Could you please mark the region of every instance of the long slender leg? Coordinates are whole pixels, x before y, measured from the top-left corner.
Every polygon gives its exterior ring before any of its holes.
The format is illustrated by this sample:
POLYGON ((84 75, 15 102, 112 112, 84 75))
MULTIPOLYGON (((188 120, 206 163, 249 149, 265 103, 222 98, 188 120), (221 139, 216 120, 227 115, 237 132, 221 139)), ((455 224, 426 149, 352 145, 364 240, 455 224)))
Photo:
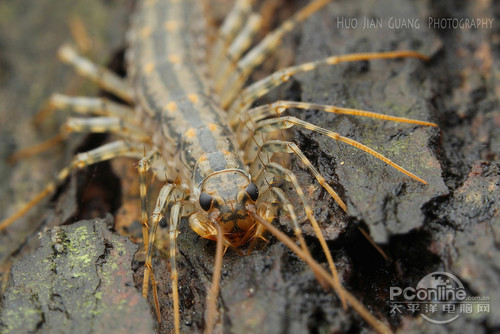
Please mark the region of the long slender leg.
MULTIPOLYGON (((263 163, 259 163, 256 169, 254 163, 253 170, 251 168, 250 173, 260 191, 261 195, 268 193, 272 197, 268 200, 264 199, 260 201, 264 203, 269 202, 276 199, 280 208, 285 211, 292 221, 295 236, 301 247, 305 252, 309 252, 301 231, 295 211, 292 204, 291 204, 282 190, 274 185, 275 184, 269 181, 269 173, 266 173, 263 163)), ((268 219, 270 221, 275 218, 275 214, 269 213, 265 215, 268 219)), ((263 231, 258 231, 256 234, 255 242, 259 236, 260 237, 263 231)), ((253 245, 249 246, 252 250, 253 245)), ((273 177, 272 173, 270 176, 273 177)))
POLYGON ((255 129, 255 133, 264 132, 271 132, 282 129, 288 129, 294 126, 299 126, 315 132, 317 132, 327 136, 335 140, 343 142, 362 150, 370 154, 389 165, 410 177, 424 184, 427 184, 427 182, 393 162, 384 156, 370 148, 356 141, 340 135, 332 131, 301 120, 295 117, 289 116, 285 116, 283 117, 260 121, 255 129))
POLYGON ((437 126, 436 124, 428 122, 405 118, 397 117, 361 110, 345 108, 327 105, 321 105, 302 102, 288 101, 278 101, 271 104, 259 106, 251 109, 246 113, 244 117, 239 116, 235 132, 238 134, 240 145, 242 148, 247 144, 246 154, 247 160, 252 161, 257 153, 255 145, 253 145, 252 140, 255 141, 255 129, 260 121, 273 116, 279 118, 288 108, 309 109, 314 109, 332 113, 366 117, 374 118, 398 122, 409 123, 430 126, 437 126))
POLYGON ((255 100, 264 95, 274 88, 289 80, 290 77, 297 74, 311 71, 321 66, 330 65, 334 65, 346 62, 352 62, 369 60, 382 59, 411 58, 417 58, 425 61, 430 58, 420 53, 413 51, 402 50, 397 51, 374 53, 362 53, 333 56, 319 60, 305 63, 299 65, 286 68, 277 71, 265 78, 259 80, 242 90, 229 109, 231 112, 235 110, 246 110, 255 100))
POLYGON ((66 139, 67 135, 66 131, 61 131, 61 132, 49 139, 43 142, 21 149, 15 152, 7 158, 7 162, 12 165, 18 162, 18 161, 45 151, 57 145, 66 139))
POLYGON ((140 185, 141 212, 141 218, 143 238, 144 247, 144 251, 146 254, 148 250, 149 240, 148 210, 147 185, 147 175, 150 169, 152 164, 161 158, 161 156, 158 152, 154 151, 149 153, 139 161, 138 166, 140 185))
MULTIPOLYGON (((155 240, 159 223, 164 217, 164 213, 168 207, 172 205, 170 213, 170 224, 169 233, 170 249, 169 254, 172 267, 172 271, 171 275, 174 307, 174 314, 176 333, 179 333, 179 309, 178 286, 178 275, 175 262, 176 246, 176 239, 178 232, 178 225, 182 216, 190 214, 193 210, 192 205, 184 200, 187 196, 187 192, 173 184, 166 184, 160 191, 149 228, 148 242, 146 248, 146 253, 145 268, 143 282, 143 296, 147 297, 149 282, 151 280, 153 291, 153 295, 158 321, 161 322, 161 317, 156 282, 152 266, 152 259, 155 240)), ((146 168, 146 162, 152 163, 157 156, 154 153, 150 155, 153 158, 148 161, 144 158, 144 168, 146 168)), ((141 199, 142 193, 146 189, 141 189, 141 199)), ((143 187, 142 179, 141 181, 141 188, 143 187)), ((144 175, 145 171, 140 173, 144 175)))
MULTIPOLYGON (((271 140, 266 142, 259 147, 262 152, 281 153, 292 153, 296 155, 313 174, 320 184, 320 185, 324 187, 335 200, 344 211, 347 212, 347 208, 344 202, 340 198, 336 192, 327 184, 325 179, 316 169, 307 158, 296 144, 292 142, 283 141, 275 140, 271 140)), ((366 231, 361 228, 358 228, 365 237, 384 258, 384 259, 388 260, 387 256, 384 252, 373 240, 366 231)))
POLYGON ((176 262, 176 240, 178 233, 178 227, 180 219, 180 203, 173 205, 171 212, 170 218, 169 239, 169 255, 171 266, 171 282, 173 299, 174 309, 174 324, 175 332, 178 333, 180 332, 180 313, 178 287, 178 274, 176 262))
MULTIPOLYGON (((273 162, 271 162, 263 166, 266 170, 275 175, 281 177, 292 184, 293 187, 300 199, 305 212, 312 226, 324 252, 331 271, 339 291, 341 290, 340 286, 341 286, 336 267, 334 263, 333 258, 316 219, 314 215, 311 207, 294 173, 282 166, 273 162)), ((345 308, 346 307, 344 295, 338 294, 345 308)))
POLYGON ((194 210, 192 203, 180 200, 187 195, 181 192, 178 196, 174 196, 175 203, 172 207, 170 212, 169 229, 169 255, 171 266, 171 280, 174 310, 174 325, 176 334, 180 333, 179 297, 178 290, 178 274, 176 262, 176 242, 179 231, 178 227, 180 223, 181 217, 192 214, 194 210))
POLYGON ((318 110, 335 114, 339 114, 373 118, 397 122, 415 124, 427 126, 437 127, 438 125, 434 123, 412 119, 387 115, 385 114, 379 113, 356 109, 339 107, 331 105, 321 105, 312 103, 280 100, 271 104, 257 107, 248 111, 248 117, 244 119, 244 123, 251 119, 254 123, 264 118, 275 115, 276 116, 280 116, 288 109, 294 108, 299 109, 307 109, 318 110))
POLYGON ((257 214, 253 214, 254 218, 276 237, 276 238, 282 242, 291 250, 305 262, 326 281, 339 295, 343 295, 350 306, 368 323, 379 333, 392 333, 391 329, 372 315, 364 306, 364 305, 346 290, 342 286, 338 286, 336 280, 330 276, 326 270, 320 265, 308 254, 304 252, 289 238, 282 232, 257 214))
POLYGON ((307 5, 290 18, 281 24, 281 26, 271 32, 258 44, 249 51, 238 63, 238 71, 235 71, 228 79, 221 94, 223 108, 225 108, 230 105, 248 77, 256 67, 260 65, 266 58, 270 54, 278 47, 283 36, 294 28, 298 24, 326 5, 330 0, 315 0, 307 5))
POLYGON ((69 174, 73 169, 80 168, 117 157, 124 156, 137 157, 138 159, 142 148, 142 146, 124 141, 114 141, 116 142, 109 143, 90 151, 78 154, 67 167, 63 168, 58 174, 55 180, 51 182, 38 194, 34 198, 18 211, 9 217, 0 222, 0 231, 4 230, 16 220, 21 217, 40 201, 54 191, 58 183, 62 182, 69 174))
POLYGON ((309 160, 295 143, 286 141, 275 140, 271 140, 264 143, 261 147, 261 151, 265 152, 278 153, 278 152, 285 153, 292 153, 296 155, 313 174, 322 187, 326 190, 345 212, 347 212, 346 204, 342 201, 338 195, 331 187, 326 181, 319 171, 313 166, 309 160))
POLYGON ((117 103, 105 98, 95 97, 73 97, 57 93, 54 94, 48 99, 35 117, 34 121, 39 124, 55 110, 62 110, 67 112, 71 112, 88 115, 119 117, 132 124, 138 124, 134 111, 131 107, 118 103, 117 103))
MULTIPOLYGON (((286 197, 286 196, 283 190, 277 187, 271 187, 271 190, 274 196, 277 198, 280 205, 285 211, 291 219, 294 229, 294 233, 298 242, 302 249, 304 253, 309 254, 310 253, 304 238, 303 237, 302 232, 299 226, 298 222, 293 206, 286 197)), ((317 273, 313 268, 313 271, 318 281, 322 287, 326 289, 328 285, 326 283, 319 273, 317 273)))
MULTIPOLYGON (((269 140, 259 147, 261 152, 282 153, 292 153, 298 156, 307 168, 311 171, 318 181, 330 194, 341 207, 347 213, 347 208, 343 201, 339 198, 336 192, 328 185, 323 177, 316 169, 307 158, 296 144, 292 142, 283 141, 275 140, 269 140)), ((377 245, 366 231, 362 228, 358 228, 364 236, 372 245, 384 258, 388 262, 388 257, 382 249, 377 245)), ((281 190, 278 188, 273 188, 273 190, 281 190)))
POLYGON ((113 133, 125 139, 132 141, 141 142, 149 145, 151 141, 150 136, 140 128, 140 127, 122 120, 118 117, 103 117, 81 118, 74 118, 72 117, 67 119, 65 124, 62 127, 60 133, 46 141, 23 149, 16 152, 8 158, 8 163, 13 164, 19 160, 42 152, 49 149, 64 140, 72 132, 101 133, 113 133))
POLYGON ((219 93, 223 87, 227 78, 230 74, 230 72, 237 69, 237 62, 250 45, 254 36, 261 26, 261 17, 257 14, 252 14, 248 19, 242 31, 238 34, 233 42, 229 47, 227 53, 227 58, 224 62, 220 62, 220 67, 213 70, 217 78, 215 86, 216 92, 219 93))
MULTIPOLYGON (((134 126, 134 129, 139 129, 139 124, 135 118, 132 108, 109 100, 104 98, 84 97, 72 97, 60 94, 53 94, 35 117, 35 123, 40 123, 56 109, 87 115, 92 115, 117 117, 134 126)), ((47 150, 58 144, 66 138, 71 130, 63 127, 62 131, 53 137, 43 142, 20 150, 11 155, 8 159, 9 164, 13 164, 20 160, 47 150)), ((140 137, 146 139, 145 135, 140 137)))
POLYGON ((132 124, 128 123, 117 117, 102 117, 80 118, 71 117, 67 119, 62 131, 65 132, 80 132, 103 133, 113 133, 121 137, 136 141, 150 144, 151 140, 151 136, 149 135, 141 128, 132 124))
POLYGON ((205 334, 211 334, 215 325, 217 298, 220 285, 220 281, 222 268, 223 248, 224 244, 224 238, 221 226, 219 224, 215 224, 217 232, 217 241, 214 268, 212 280, 212 284, 209 292, 207 296, 207 324, 205 334))
MULTIPOLYGON (((341 286, 334 262, 325 240, 309 204, 300 185, 299 184, 294 173, 286 168, 271 161, 265 150, 259 149, 257 156, 250 168, 251 175, 256 175, 257 171, 261 169, 261 173, 257 178, 258 184, 262 184, 262 178, 266 179, 265 173, 267 172, 284 179, 292 184, 302 203, 305 212, 313 227, 324 252, 326 256, 333 276, 339 287, 341 286)), ((281 189, 273 187, 275 196, 284 204, 289 203, 281 189)), ((295 218, 294 225, 295 233, 297 237, 302 239, 304 252, 309 253, 305 244, 305 243, 301 237, 302 233, 295 218)), ((345 308, 345 301, 342 295, 339 294, 340 297, 345 308)), ((324 284, 323 280, 316 274, 319 281, 324 284)), ((289 210, 293 211, 293 207, 290 205, 289 210)), ((276 153, 271 151, 266 151, 270 153, 276 153)), ((261 147, 257 142, 257 147, 261 147)))
POLYGON ((69 64, 74 67, 79 74, 93 81, 100 87, 114 94, 129 103, 133 101, 131 88, 127 82, 109 70, 92 62, 78 54, 70 45, 62 45, 58 52, 59 59, 64 62, 69 64))
POLYGON ((299 226, 297 217, 294 209, 292 204, 290 203, 282 189, 275 187, 270 187, 273 194, 277 199, 283 209, 288 215, 292 221, 294 229, 294 233, 300 245, 304 252, 309 252, 307 245, 303 237, 302 232, 299 226))
MULTIPOLYGON (((8 159, 9 164, 13 164, 20 160, 47 150, 58 144, 69 136, 70 132, 87 132, 100 133, 107 132, 114 133, 125 139, 139 142, 150 143, 150 136, 145 133, 136 123, 129 123, 128 120, 124 120, 119 117, 94 117, 92 118, 68 118, 58 134, 51 138, 43 142, 20 150, 11 155, 8 159)), ((83 107, 79 108, 81 113, 94 112, 94 110, 83 107)), ((79 98, 84 99, 92 100, 90 98, 79 98)), ((95 111, 102 111, 102 109, 98 109, 95 111)), ((115 110, 121 110, 117 108, 115 110)))
POLYGON ((173 189, 173 184, 166 184, 160 191, 154 211, 152 215, 152 221, 149 230, 148 243, 146 249, 146 255, 144 276, 143 283, 143 297, 147 297, 149 281, 151 278, 153 290, 153 295, 158 321, 161 322, 161 317, 157 293, 157 289, 151 262, 152 260, 152 255, 153 247, 155 242, 157 229, 160 221, 164 218, 164 212, 169 196, 173 189))
MULTIPOLYGON (((225 59, 224 55, 226 50, 239 32, 243 24, 251 11, 253 0, 238 0, 230 12, 226 17, 219 31, 219 35, 213 48, 211 51, 209 60, 210 64, 209 68, 215 69, 220 67, 221 62, 225 59)), ((215 72, 211 74, 216 74, 215 72)))

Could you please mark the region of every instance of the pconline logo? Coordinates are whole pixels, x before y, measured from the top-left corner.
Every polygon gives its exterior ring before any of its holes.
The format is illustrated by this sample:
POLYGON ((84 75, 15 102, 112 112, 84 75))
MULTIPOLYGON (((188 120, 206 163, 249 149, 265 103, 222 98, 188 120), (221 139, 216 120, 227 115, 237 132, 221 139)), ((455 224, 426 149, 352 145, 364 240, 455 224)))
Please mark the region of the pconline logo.
POLYGON ((489 313, 489 297, 469 297, 461 281, 455 276, 446 272, 434 272, 421 279, 415 288, 411 287, 402 288, 400 287, 390 287, 390 298, 391 314, 402 313, 418 314, 428 321, 437 324, 443 324, 448 323, 458 318, 461 314, 480 313, 489 313))

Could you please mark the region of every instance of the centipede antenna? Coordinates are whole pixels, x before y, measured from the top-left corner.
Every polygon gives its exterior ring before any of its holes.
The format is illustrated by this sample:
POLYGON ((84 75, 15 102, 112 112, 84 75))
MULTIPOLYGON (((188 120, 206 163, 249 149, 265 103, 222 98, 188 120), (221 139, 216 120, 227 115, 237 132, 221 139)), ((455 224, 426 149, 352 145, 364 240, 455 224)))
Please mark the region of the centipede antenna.
POLYGON ((343 295, 350 306, 369 324, 379 333, 392 333, 391 329, 376 318, 367 310, 365 306, 344 288, 338 284, 336 280, 320 265, 308 254, 302 250, 286 235, 271 224, 254 213, 252 216, 279 240, 283 243, 314 270, 318 272, 339 295, 343 295))
POLYGON ((385 260, 387 262, 389 262, 389 258, 379 245, 377 245, 373 239, 369 234, 364 228, 358 227, 358 229, 363 235, 370 243, 381 255, 385 260))
POLYGON ((215 324, 216 310, 217 300, 220 282, 222 267, 223 250, 224 242, 224 238, 223 234, 222 229, 219 224, 215 224, 217 231, 217 242, 215 258, 215 262, 213 271, 212 284, 209 292, 207 296, 207 324, 205 334, 212 334, 215 324))

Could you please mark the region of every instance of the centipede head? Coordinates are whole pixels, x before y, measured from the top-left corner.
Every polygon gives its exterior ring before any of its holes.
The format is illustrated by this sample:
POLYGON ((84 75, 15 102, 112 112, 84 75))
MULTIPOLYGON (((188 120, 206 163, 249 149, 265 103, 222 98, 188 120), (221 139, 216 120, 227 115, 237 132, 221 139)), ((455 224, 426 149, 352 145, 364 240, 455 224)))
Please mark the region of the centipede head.
POLYGON ((236 170, 229 170, 208 176, 201 188, 198 202, 202 210, 191 216, 190 221, 191 228, 201 236, 208 239, 216 240, 216 232, 215 223, 221 226, 226 244, 235 247, 241 246, 253 238, 255 234, 256 224, 255 220, 249 212, 255 212, 259 193, 257 186, 253 183, 245 172, 236 170))

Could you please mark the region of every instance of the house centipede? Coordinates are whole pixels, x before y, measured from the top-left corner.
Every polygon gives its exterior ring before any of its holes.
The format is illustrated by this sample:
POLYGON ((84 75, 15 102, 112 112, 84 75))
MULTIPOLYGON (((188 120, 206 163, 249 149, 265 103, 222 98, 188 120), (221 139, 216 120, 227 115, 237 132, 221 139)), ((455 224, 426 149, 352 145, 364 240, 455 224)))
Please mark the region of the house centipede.
MULTIPOLYGON (((139 105, 141 114, 137 119, 134 109, 97 98, 77 98, 54 94, 51 103, 56 108, 80 108, 84 113, 101 115, 86 119, 70 118, 63 129, 68 132, 111 132, 124 138, 78 156, 58 174, 57 181, 65 180, 71 170, 122 155, 140 159, 139 170, 141 181, 143 236, 147 257, 143 293, 147 294, 150 280, 156 295, 151 259, 158 225, 164 217, 169 217, 173 291, 177 291, 175 255, 175 245, 181 216, 190 216, 190 225, 200 236, 217 241, 217 260, 222 261, 222 248, 241 246, 255 241, 272 228, 268 225, 278 214, 276 203, 292 219, 295 234, 301 248, 297 252, 310 262, 310 256, 298 225, 295 210, 281 190, 274 186, 274 179, 284 179, 291 184, 301 199, 302 205, 316 232, 329 263, 331 274, 326 274, 312 265, 318 278, 323 277, 338 293, 343 303, 354 303, 335 277, 335 266, 310 207, 292 171, 273 161, 269 156, 275 153, 292 154, 299 158, 342 209, 346 211, 346 205, 295 144, 284 140, 269 139, 266 134, 294 127, 302 127, 365 151, 421 183, 426 182, 367 147, 331 131, 290 116, 281 116, 288 108, 313 109, 336 113, 363 116, 430 126, 436 124, 344 108, 289 101, 254 107, 252 102, 292 76, 321 66, 370 59, 415 57, 425 60, 425 56, 412 51, 397 51, 384 53, 337 56, 280 70, 267 78, 245 87, 245 80, 276 46, 283 35, 329 2, 316 0, 311 2, 262 41, 248 50, 251 37, 258 29, 258 18, 251 10, 251 1, 238 1, 220 30, 219 39, 209 52, 208 69, 198 67, 199 59, 193 59, 196 50, 205 48, 202 42, 188 35, 198 36, 203 27, 185 27, 190 15, 202 15, 191 1, 145 1, 135 16, 130 35, 129 73, 136 91, 131 93, 130 84, 83 58, 70 46, 62 46, 60 57, 99 85, 131 104, 139 105), (146 207, 146 173, 155 163, 167 175, 183 175, 181 185, 167 184, 161 191, 158 203, 150 219, 146 207), (225 122, 222 109, 230 111, 229 122, 225 122), (239 26, 245 17, 252 17, 245 26, 239 26), (226 52, 230 52, 229 61, 221 55, 226 52), (214 77, 214 84, 210 83, 206 76, 214 77), (171 165, 161 160, 178 161, 171 165), (240 150, 245 151, 244 157, 239 156, 240 150), (149 149, 144 157, 144 146, 149 149), (167 11, 171 17, 163 17, 167 11), (166 43, 165 30, 169 37, 166 43)), ((215 275, 210 297, 207 331, 211 331, 216 321, 214 313, 219 278, 215 275)), ((15 216, 0 223, 0 229, 4 229, 28 209, 55 189, 55 181, 15 216)), ((175 328, 179 333, 178 300, 174 292, 175 328)))

